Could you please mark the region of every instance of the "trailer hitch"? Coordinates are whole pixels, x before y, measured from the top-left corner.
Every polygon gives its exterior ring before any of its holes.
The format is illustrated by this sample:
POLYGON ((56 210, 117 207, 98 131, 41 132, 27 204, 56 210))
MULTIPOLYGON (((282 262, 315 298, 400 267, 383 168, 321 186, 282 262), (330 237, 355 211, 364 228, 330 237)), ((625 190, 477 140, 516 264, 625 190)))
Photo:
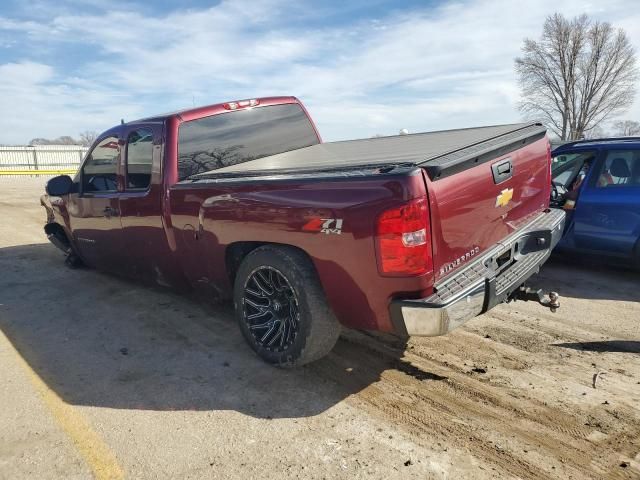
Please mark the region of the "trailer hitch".
POLYGON ((534 301, 550 309, 550 311, 555 313, 560 306, 559 300, 559 296, 557 292, 550 292, 546 296, 542 289, 536 290, 523 285, 513 292, 509 300, 534 301))

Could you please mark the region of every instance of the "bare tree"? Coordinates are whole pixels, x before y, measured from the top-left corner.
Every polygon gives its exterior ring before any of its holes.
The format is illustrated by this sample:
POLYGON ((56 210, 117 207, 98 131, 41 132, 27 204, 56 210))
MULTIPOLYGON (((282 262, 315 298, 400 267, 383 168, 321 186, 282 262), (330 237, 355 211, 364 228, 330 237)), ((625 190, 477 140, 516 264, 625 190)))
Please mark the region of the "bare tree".
POLYGON ((540 41, 525 39, 521 57, 516 58, 515 63, 523 98, 519 108, 526 116, 539 117, 563 140, 580 139, 593 127, 609 117, 622 113, 633 103, 635 92, 635 82, 638 77, 634 50, 625 32, 621 29, 615 29, 607 22, 592 21, 585 14, 569 20, 557 12, 546 19, 540 41))
POLYGON ((586 139, 593 139, 604 138, 608 136, 608 134, 601 125, 595 125, 595 126, 589 129, 584 131, 583 137, 586 139))
POLYGON ((96 139, 98 135, 97 131, 93 131, 85 130, 79 134, 80 138, 80 142, 83 146, 88 147, 92 145, 96 139))
POLYGON ((623 121, 618 121, 613 124, 615 131, 615 136, 640 136, 640 122, 636 121, 627 120, 623 121))
POLYGON ((76 140, 70 136, 61 136, 54 139, 50 139, 38 137, 31 140, 30 139, 29 146, 44 145, 84 145, 83 140, 76 140))
POLYGON ((77 145, 80 143, 74 139, 70 136, 61 136, 51 142, 52 144, 63 145, 77 145))
POLYGON ((52 144, 50 140, 43 138, 39 137, 31 140, 28 144, 30 146, 47 145, 52 144))
POLYGON ((180 178, 187 178, 191 176, 232 165, 253 159, 252 157, 239 155, 238 151, 243 148, 243 145, 233 145, 226 148, 216 147, 209 151, 205 150, 197 151, 191 153, 179 155, 178 160, 178 170, 180 178))

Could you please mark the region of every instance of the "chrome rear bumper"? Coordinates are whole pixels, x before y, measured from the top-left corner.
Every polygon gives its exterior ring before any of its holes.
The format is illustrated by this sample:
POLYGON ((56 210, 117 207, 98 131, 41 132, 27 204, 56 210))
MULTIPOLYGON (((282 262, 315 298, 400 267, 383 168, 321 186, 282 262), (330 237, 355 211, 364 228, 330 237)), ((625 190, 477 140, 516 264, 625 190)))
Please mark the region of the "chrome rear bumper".
POLYGON ((562 236, 565 217, 564 211, 552 209, 542 213, 531 222, 502 241, 461 270, 444 279, 435 286, 435 293, 427 298, 415 300, 393 299, 390 305, 390 315, 396 331, 399 335, 420 336, 434 336, 443 335, 460 326, 469 320, 503 302, 530 277, 538 271, 562 236), (502 265, 498 259, 503 258, 509 251, 509 261, 502 265))

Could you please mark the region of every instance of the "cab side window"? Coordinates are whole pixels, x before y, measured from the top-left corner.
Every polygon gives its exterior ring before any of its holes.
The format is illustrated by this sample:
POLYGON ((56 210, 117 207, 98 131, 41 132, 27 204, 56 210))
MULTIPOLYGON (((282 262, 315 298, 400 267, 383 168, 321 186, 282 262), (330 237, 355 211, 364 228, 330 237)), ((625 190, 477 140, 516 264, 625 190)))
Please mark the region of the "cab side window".
POLYGON ((113 136, 102 139, 88 156, 83 166, 81 176, 83 193, 117 191, 117 169, 120 156, 120 148, 117 137, 113 136))
POLYGON ((611 188, 629 186, 640 186, 640 150, 612 150, 607 153, 607 156, 600 170, 596 186, 600 188, 611 188))
POLYGON ((145 190, 150 186, 153 158, 153 135, 151 130, 147 129, 139 129, 130 133, 127 140, 126 177, 127 190, 145 190))

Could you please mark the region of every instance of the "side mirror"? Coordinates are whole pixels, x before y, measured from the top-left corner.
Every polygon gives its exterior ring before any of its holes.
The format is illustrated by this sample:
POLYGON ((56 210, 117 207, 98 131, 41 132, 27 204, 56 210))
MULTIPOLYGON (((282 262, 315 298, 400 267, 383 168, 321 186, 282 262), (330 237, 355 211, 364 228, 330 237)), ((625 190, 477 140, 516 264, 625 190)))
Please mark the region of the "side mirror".
POLYGON ((66 195, 70 193, 73 185, 73 181, 70 176, 66 175, 61 175, 53 178, 48 181, 45 188, 47 194, 51 196, 61 196, 66 195))

